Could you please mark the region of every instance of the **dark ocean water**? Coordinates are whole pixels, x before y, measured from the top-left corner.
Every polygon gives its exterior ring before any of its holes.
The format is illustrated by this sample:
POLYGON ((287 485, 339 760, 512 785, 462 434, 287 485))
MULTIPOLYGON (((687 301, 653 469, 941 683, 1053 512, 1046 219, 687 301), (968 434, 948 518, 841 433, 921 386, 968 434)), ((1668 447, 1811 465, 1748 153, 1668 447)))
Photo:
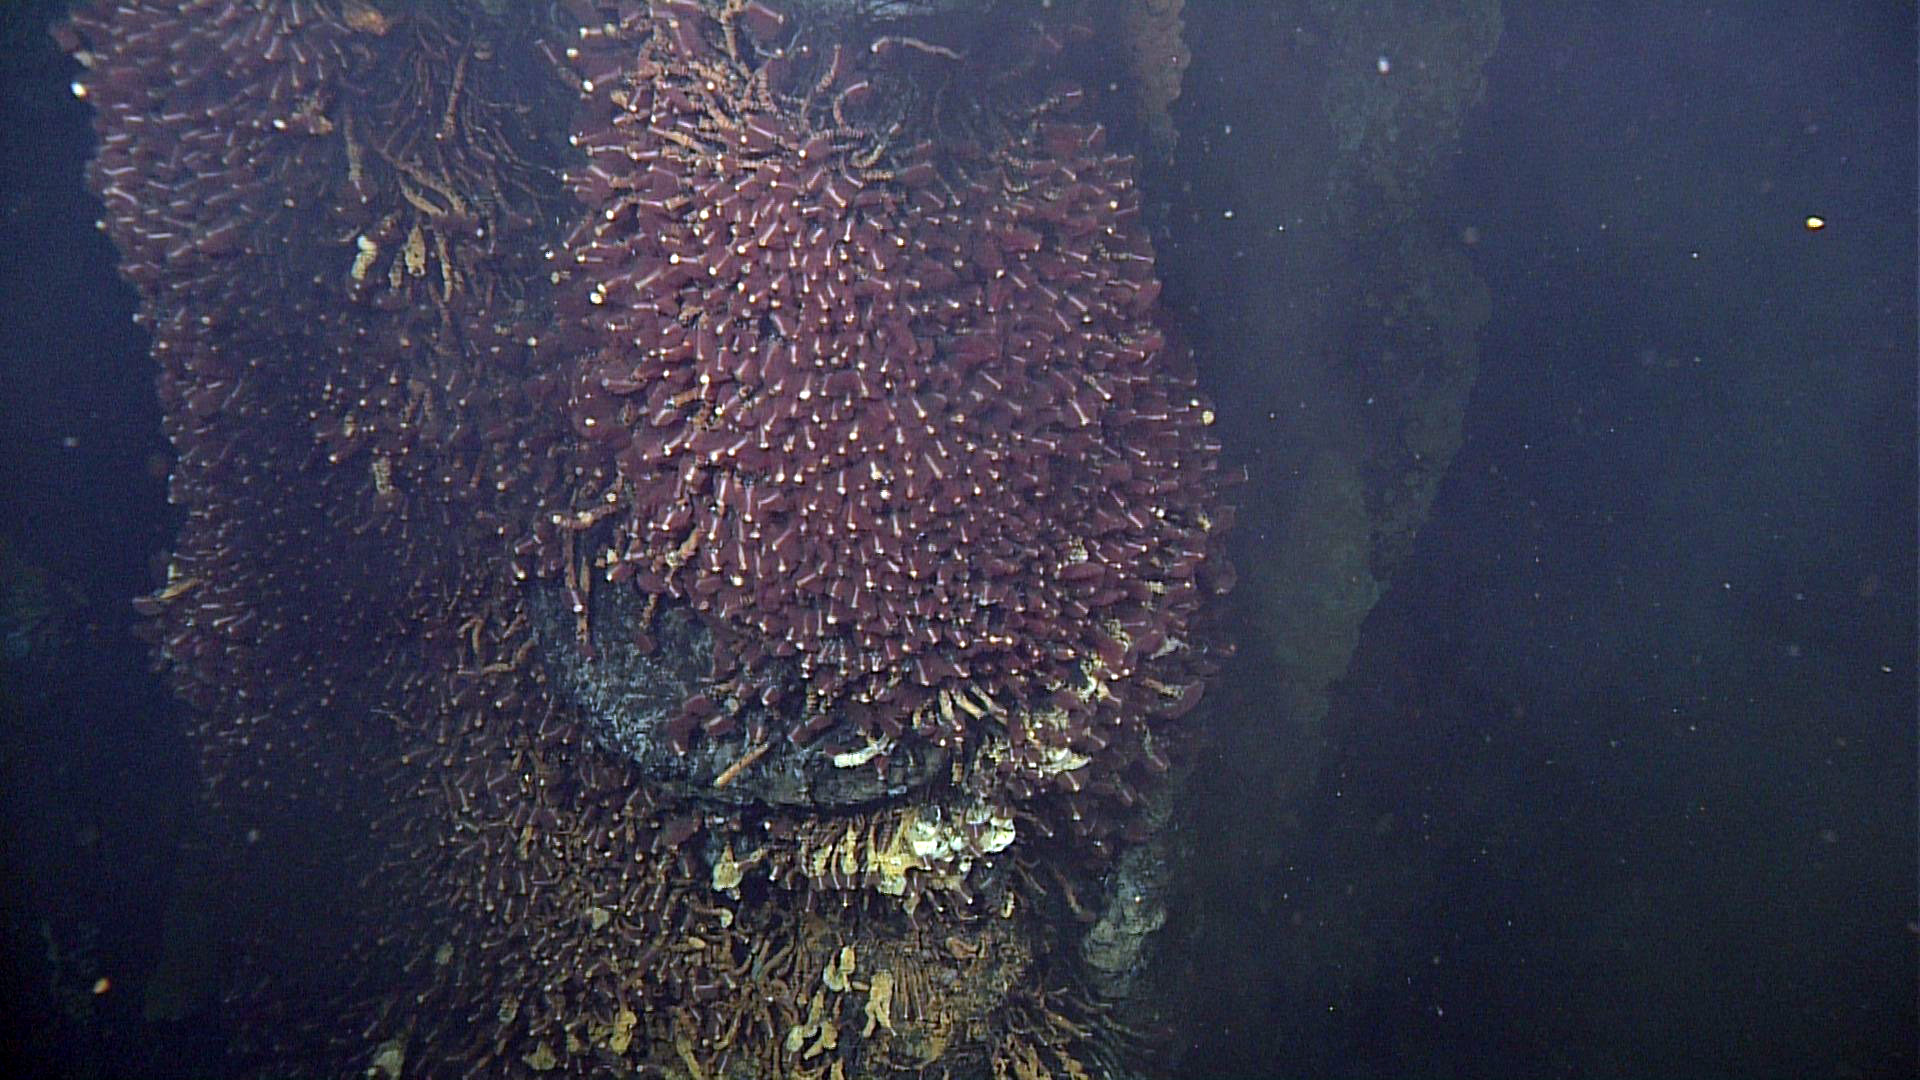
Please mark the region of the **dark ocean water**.
MULTIPOLYGON (((1911 5, 1592 4, 1508 5, 1483 94, 1437 168, 1426 213, 1463 251, 1490 298, 1459 448, 1412 543, 1365 621, 1323 721, 1290 757, 1313 759, 1285 781, 1214 758, 1233 785, 1200 783, 1193 817, 1218 829, 1200 848, 1242 861, 1169 930, 1170 970, 1214 989, 1186 1028, 1182 1075, 1502 1077, 1892 1077, 1916 1075, 1916 481, 1916 36, 1911 5)), ((127 598, 146 590, 171 530, 151 365, 80 177, 92 136, 45 29, 53 4, 19 4, 0 14, 0 335, 7 655, 0 775, 7 1049, 39 1076, 218 1075, 223 1031, 204 1022, 143 1020, 142 977, 159 962, 177 866, 197 841, 184 713, 149 671, 127 598)), ((1182 153, 1168 177, 1167 292, 1204 320, 1239 289, 1288 305, 1339 304, 1325 283, 1288 276, 1287 208, 1225 203, 1195 139, 1270 138, 1255 158, 1281 174, 1313 108, 1283 92, 1312 78, 1311 13, 1192 0, 1182 153)), ((1251 471, 1241 495, 1243 566, 1275 541, 1310 421, 1298 417, 1302 388, 1222 356, 1269 349, 1224 316, 1193 331, 1231 455, 1251 471)), ((1262 738, 1263 720, 1244 709, 1222 720, 1229 749, 1262 738)), ((1275 693, 1258 664, 1240 664, 1228 702, 1275 693)))
POLYGON ((1201 1035, 1204 1061, 1282 1076, 1891 1076, 1915 1074, 1914 362, 1914 46, 1912 12, 1892 5, 1510 5, 1483 106, 1469 126, 1444 212, 1480 235, 1473 261, 1493 293, 1464 440, 1412 555, 1367 623, 1328 729, 1329 757, 1276 868, 1297 920, 1262 939, 1260 1007, 1201 1035), (1327 963, 1365 970, 1364 987, 1316 972, 1327 963), (1349 956, 1328 961, 1316 931, 1347 943, 1349 956))

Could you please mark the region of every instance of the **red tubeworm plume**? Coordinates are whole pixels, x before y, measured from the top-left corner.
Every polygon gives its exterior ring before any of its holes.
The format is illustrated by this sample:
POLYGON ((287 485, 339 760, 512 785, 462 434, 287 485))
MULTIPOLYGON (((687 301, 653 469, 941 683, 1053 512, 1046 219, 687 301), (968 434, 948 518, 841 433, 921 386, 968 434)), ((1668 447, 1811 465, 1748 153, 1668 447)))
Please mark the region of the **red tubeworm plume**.
MULTIPOLYGON (((592 345, 576 372, 570 412, 610 517, 608 576, 687 603, 742 639, 749 667, 791 658, 809 691, 809 708, 790 733, 803 743, 841 722, 876 740, 911 732, 948 746, 987 726, 1006 733, 995 772, 1017 792, 1085 785, 1082 763, 1120 742, 1118 764, 1147 755, 1141 718, 1191 708, 1199 685, 1183 665, 1203 591, 1197 579, 1219 529, 1217 447, 1189 365, 1152 321, 1159 291, 1131 156, 1114 151, 1071 83, 997 103, 993 122, 968 126, 900 72, 909 62, 964 81, 983 67, 956 49, 898 35, 824 46, 782 40, 777 27, 685 2, 589 32, 568 57, 582 89, 574 142, 587 156, 567 182, 590 216, 555 256, 559 303, 592 345)), ((1060 47, 1049 31, 1036 30, 1028 52, 1060 47)))

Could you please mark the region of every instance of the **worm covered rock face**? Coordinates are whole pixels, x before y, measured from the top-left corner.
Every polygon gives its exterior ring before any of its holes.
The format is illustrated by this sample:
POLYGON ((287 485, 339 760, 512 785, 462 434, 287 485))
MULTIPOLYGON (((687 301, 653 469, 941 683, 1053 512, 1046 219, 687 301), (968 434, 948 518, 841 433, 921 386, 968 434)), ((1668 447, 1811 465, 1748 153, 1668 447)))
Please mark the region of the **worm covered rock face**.
POLYGON ((265 925, 237 950, 234 1001, 247 1014, 285 1016, 259 1048, 277 1062, 327 1061, 326 1075, 889 1075, 1031 1075, 1117 1059, 1122 1036, 1065 940, 1111 924, 1116 856, 1138 862, 1180 731, 1213 667, 1205 601, 1228 585, 1219 453, 1191 362, 1165 328, 1134 163, 1075 74, 1105 49, 1085 4, 779 6, 768 0, 575 0, 534 6, 352 0, 137 0, 86 5, 59 29, 101 138, 89 177, 152 339, 182 521, 165 583, 138 602, 157 652, 194 713, 210 793, 237 820, 338 847, 357 933, 310 986, 265 925))
MULTIPOLYGON (((904 34, 825 42, 734 12, 679 3, 569 49, 583 92, 572 140, 588 157, 566 180, 588 214, 555 256, 558 302, 585 340, 568 405, 591 472, 568 528, 605 579, 688 604, 738 643, 741 694, 803 686, 784 733, 799 745, 834 730, 883 764, 903 739, 989 755, 980 783, 1016 794, 1105 784, 1151 753, 1148 717, 1188 709, 1199 691, 1186 647, 1219 517, 1217 448, 1190 368, 1153 321, 1158 290, 1131 157, 1113 150, 1075 84, 1054 80, 1035 93, 1028 69, 1063 44, 1045 27, 981 60, 904 34), (927 86, 977 85, 991 112, 958 109, 927 86)), ((685 750, 698 717, 682 716, 671 739, 685 750)))

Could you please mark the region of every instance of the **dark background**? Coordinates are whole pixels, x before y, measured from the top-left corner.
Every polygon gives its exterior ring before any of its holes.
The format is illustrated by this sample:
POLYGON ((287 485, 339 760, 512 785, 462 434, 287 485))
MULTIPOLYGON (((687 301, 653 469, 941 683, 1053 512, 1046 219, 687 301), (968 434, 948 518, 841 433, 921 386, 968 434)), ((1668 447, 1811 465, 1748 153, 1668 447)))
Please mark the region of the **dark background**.
POLYGON ((194 783, 182 712, 148 667, 147 648, 133 637, 130 598, 153 587, 153 565, 172 535, 163 484, 168 462, 145 338, 132 323, 135 295, 115 274, 116 252, 93 225, 101 210, 81 182, 92 141, 89 112, 67 89, 76 67, 55 49, 46 29, 60 3, 10 3, 0 10, 0 575, 0 626, 7 636, 0 709, 0 1036, 9 1075, 117 1076, 182 1074, 195 1060, 219 1061, 191 1045, 204 1034, 198 1025, 154 1025, 143 1022, 143 976, 156 965, 181 845, 190 839, 194 783))
MULTIPOLYGON (((1260 903, 1225 896, 1200 934, 1230 939, 1259 977, 1188 1031, 1187 1073, 1293 1076, 1907 1076, 1915 1067, 1915 35, 1911 5, 1513 4, 1445 201, 1495 299, 1463 444, 1415 549, 1370 620, 1332 718, 1319 781, 1285 813, 1294 822, 1260 903)), ((0 745, 6 1056, 43 1075, 213 1075, 222 1034, 206 1020, 143 1020, 142 979, 157 964, 180 845, 194 843, 192 760, 177 709, 147 669, 126 598, 145 590, 170 530, 150 366, 80 177, 91 137, 38 2, 0 10, 0 469, 9 645, 0 745)), ((1188 38, 1196 57, 1182 115, 1209 124, 1286 102, 1228 91, 1207 66, 1210 43, 1257 25, 1247 5, 1193 3, 1188 38)), ((1261 407, 1215 385, 1224 409, 1261 407)))
MULTIPOLYGON (((1258 810, 1258 781, 1231 789, 1195 815, 1205 829, 1271 822, 1219 847, 1263 867, 1254 895, 1212 895, 1191 912, 1198 954, 1232 969, 1222 1001, 1203 1003, 1184 1066, 1194 1075, 1854 1077, 1915 1076, 1915 35, 1911 5, 1505 4, 1505 28, 1446 190, 1432 210, 1456 230, 1493 295, 1462 444, 1412 552, 1369 619, 1324 729, 1312 794, 1258 810)), ((1207 131, 1279 128, 1313 101, 1248 87, 1245 73, 1269 64, 1271 86, 1311 80, 1313 14, 1254 17, 1251 5, 1188 6, 1195 60, 1182 108, 1207 131), (1207 37, 1231 41, 1232 67, 1209 69, 1207 37)), ((1254 468, 1248 501, 1286 488, 1284 431, 1262 444, 1234 447, 1254 468)), ((1244 400, 1222 387, 1223 423, 1287 414, 1291 399, 1244 400)), ((1320 283, 1262 279, 1261 261, 1236 268, 1245 288, 1290 297, 1320 283)), ((1287 345, 1247 339, 1240 354, 1283 355, 1287 345)), ((1244 560, 1259 560, 1266 536, 1239 535, 1244 560)))

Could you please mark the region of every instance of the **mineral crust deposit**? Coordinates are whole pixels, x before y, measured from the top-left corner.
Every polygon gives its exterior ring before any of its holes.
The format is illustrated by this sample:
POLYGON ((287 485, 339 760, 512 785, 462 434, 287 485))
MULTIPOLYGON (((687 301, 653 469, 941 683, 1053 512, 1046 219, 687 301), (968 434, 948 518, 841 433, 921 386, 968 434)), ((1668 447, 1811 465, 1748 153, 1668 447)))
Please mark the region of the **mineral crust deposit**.
POLYGON ((165 583, 139 601, 158 654, 196 715, 210 794, 234 819, 290 822, 354 837, 339 874, 364 929, 324 990, 290 987, 266 935, 248 943, 229 1003, 235 1017, 275 1017, 249 1044, 265 1072, 331 1075, 1072 1076, 1125 1068, 1138 1034, 1085 975, 1081 951, 1117 859, 1137 847, 1220 649, 1205 629, 1207 597, 1230 586, 1218 450, 1190 358, 1168 339, 1133 160, 1076 74, 1127 45, 1100 39, 1099 3, 987 4, 968 12, 739 0, 489 5, 338 0, 87 4, 59 30, 101 138, 89 178, 152 337, 183 522, 165 583))

